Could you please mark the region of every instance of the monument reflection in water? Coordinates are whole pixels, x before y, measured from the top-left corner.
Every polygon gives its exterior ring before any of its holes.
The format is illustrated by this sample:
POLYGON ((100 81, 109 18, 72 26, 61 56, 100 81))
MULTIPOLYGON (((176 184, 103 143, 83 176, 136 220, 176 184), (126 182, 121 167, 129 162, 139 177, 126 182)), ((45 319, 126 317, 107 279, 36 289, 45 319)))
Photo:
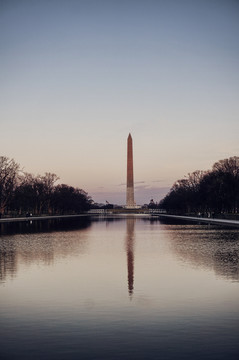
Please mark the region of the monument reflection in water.
POLYGON ((130 297, 133 295, 134 283, 134 232, 135 222, 135 218, 128 218, 127 221, 127 228, 126 245, 127 259, 128 279, 128 290, 130 297))
POLYGON ((193 224, 162 223, 157 220, 141 219, 130 216, 125 219, 119 218, 94 219, 90 222, 80 225, 75 222, 67 226, 59 223, 49 227, 45 224, 41 225, 42 232, 31 227, 10 233, 3 231, 0 237, 0 320, 1 324, 0 359, 54 359, 112 360, 117 359, 163 359, 167 360, 182 359, 234 360, 238 358, 239 314, 239 230, 193 224))

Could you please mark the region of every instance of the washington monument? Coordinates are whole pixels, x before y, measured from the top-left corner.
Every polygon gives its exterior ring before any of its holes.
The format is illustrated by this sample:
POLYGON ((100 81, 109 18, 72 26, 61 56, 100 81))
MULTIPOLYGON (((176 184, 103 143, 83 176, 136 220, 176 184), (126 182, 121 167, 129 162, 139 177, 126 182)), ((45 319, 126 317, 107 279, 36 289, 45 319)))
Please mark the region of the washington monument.
POLYGON ((128 135, 127 144, 127 183, 126 202, 126 208, 135 208, 134 195, 134 188, 133 169, 133 147, 131 134, 128 135))

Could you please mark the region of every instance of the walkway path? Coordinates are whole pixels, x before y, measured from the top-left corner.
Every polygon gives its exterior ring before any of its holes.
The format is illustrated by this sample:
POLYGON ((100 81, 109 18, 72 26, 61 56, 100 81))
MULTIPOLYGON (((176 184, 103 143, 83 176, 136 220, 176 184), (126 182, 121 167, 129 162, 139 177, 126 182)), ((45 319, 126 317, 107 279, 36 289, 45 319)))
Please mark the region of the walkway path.
POLYGON ((235 220, 218 219, 212 218, 205 218, 197 217, 183 216, 173 215, 163 214, 159 214, 159 217, 172 218, 184 220, 188 221, 192 221, 209 223, 223 225, 234 226, 238 226, 239 228, 239 221, 235 220))
POLYGON ((86 216, 90 216, 87 214, 79 214, 77 215, 66 215, 40 216, 23 217, 13 218, 2 218, 0 219, 0 223, 18 222, 24 221, 41 220, 62 219, 60 218, 72 218, 86 216))

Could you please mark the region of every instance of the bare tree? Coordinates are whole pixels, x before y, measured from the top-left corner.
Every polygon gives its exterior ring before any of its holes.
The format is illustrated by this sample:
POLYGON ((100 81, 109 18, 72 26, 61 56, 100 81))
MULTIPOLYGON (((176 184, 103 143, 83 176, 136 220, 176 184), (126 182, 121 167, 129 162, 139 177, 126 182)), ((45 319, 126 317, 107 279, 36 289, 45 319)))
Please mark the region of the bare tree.
POLYGON ((45 206, 48 214, 52 212, 51 205, 52 196, 54 191, 54 186, 56 181, 59 180, 59 177, 55 174, 47 172, 43 177, 42 175, 40 179, 43 185, 44 203, 45 206))
POLYGON ((18 174, 19 170, 19 164, 18 164, 12 159, 2 156, 0 156, 0 214, 4 213, 5 209, 9 203, 10 201, 17 183, 18 174))
POLYGON ((221 160, 217 162, 213 165, 213 170, 216 174, 222 178, 222 188, 228 203, 227 206, 227 210, 236 213, 238 212, 239 192, 239 157, 235 156, 228 159, 221 160))
POLYGON ((195 171, 183 179, 176 181, 170 191, 160 203, 160 206, 170 211, 185 212, 189 213, 192 212, 227 213, 238 213, 239 195, 239 157, 235 156, 216 162, 213 166, 211 171, 195 171))
POLYGON ((215 163, 213 166, 212 170, 214 171, 226 173, 230 173, 232 175, 236 178, 239 178, 239 157, 235 156, 233 157, 231 157, 228 159, 221 160, 215 163))
POLYGON ((24 173, 24 177, 21 178, 21 182, 18 187, 16 191, 16 199, 15 199, 19 209, 19 213, 22 213, 21 207, 24 211, 31 212, 35 214, 41 214, 42 212, 51 213, 51 198, 54 191, 54 186, 55 182, 59 179, 56 174, 49 173, 45 173, 45 175, 39 175, 35 176, 31 174, 24 173))

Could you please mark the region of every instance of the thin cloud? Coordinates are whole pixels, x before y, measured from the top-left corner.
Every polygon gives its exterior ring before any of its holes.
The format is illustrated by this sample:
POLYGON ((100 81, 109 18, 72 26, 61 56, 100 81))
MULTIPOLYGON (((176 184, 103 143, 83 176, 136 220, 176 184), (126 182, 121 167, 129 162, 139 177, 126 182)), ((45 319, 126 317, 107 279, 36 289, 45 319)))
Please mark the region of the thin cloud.
MULTIPOLYGON (((138 182, 134 182, 134 184, 143 184, 146 182, 144 181, 136 181, 138 182)), ((117 184, 116 186, 126 186, 126 183, 119 183, 121 184, 117 184)))
MULTIPOLYGON (((156 201, 158 202, 159 201, 169 192, 170 188, 168 187, 151 187, 148 185, 140 185, 136 187, 135 188, 135 200, 137 204, 142 205, 146 203, 149 203, 152 198, 156 201)), ((90 193, 90 194, 92 198, 95 202, 104 203, 105 203, 105 199, 106 200, 111 203, 115 204, 124 205, 126 204, 126 192, 124 191, 107 192, 107 191, 98 191, 90 193)))
POLYGON ((146 189, 150 188, 150 185, 140 185, 133 187, 136 189, 134 190, 146 189))

